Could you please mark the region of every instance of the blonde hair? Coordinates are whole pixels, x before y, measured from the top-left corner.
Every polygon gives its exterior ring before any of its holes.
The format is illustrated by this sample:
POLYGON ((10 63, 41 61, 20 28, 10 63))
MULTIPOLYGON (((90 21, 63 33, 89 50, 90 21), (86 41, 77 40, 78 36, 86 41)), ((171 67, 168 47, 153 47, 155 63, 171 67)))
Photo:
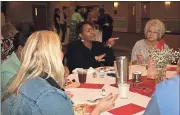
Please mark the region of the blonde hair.
POLYGON ((17 29, 14 27, 15 26, 9 23, 6 23, 2 28, 1 32, 4 39, 6 39, 13 38, 16 34, 17 33, 18 33, 17 29))
POLYGON ((62 62, 61 55, 60 57, 61 47, 59 37, 58 38, 57 34, 51 31, 47 31, 43 30, 45 31, 38 31, 34 33, 28 38, 27 42, 24 47, 21 56, 21 61, 22 63, 20 68, 9 87, 8 88, 3 99, 4 100, 14 93, 18 94, 18 90, 21 84, 30 79, 37 77, 39 77, 41 74, 46 73, 50 76, 62 87, 64 79, 64 68, 62 62))
POLYGON ((158 36, 158 40, 160 40, 163 36, 165 32, 165 26, 163 22, 157 19, 153 19, 149 21, 148 21, 145 26, 144 33, 145 33, 145 37, 147 37, 147 34, 150 27, 155 26, 157 29, 158 36))

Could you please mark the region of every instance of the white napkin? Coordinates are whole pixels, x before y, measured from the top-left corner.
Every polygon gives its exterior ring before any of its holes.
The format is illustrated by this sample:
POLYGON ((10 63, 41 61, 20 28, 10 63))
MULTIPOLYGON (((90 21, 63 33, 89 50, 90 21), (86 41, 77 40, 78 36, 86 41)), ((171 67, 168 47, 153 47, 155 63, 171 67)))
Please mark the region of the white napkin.
MULTIPOLYGON (((94 68, 90 67, 87 71, 87 74, 93 74, 96 70, 94 68)), ((82 69, 84 68, 77 68, 75 69, 71 72, 76 73, 77 73, 77 70, 82 69)))

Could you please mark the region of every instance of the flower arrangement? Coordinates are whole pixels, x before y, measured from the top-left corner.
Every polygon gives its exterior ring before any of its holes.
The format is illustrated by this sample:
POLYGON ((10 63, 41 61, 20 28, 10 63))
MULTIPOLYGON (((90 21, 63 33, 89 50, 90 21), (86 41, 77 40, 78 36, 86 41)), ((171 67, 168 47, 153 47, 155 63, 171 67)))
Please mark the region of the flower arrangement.
POLYGON ((162 50, 153 48, 154 49, 149 50, 149 55, 153 60, 156 65, 156 68, 162 68, 166 67, 167 64, 171 63, 175 63, 178 58, 180 58, 180 48, 179 51, 176 51, 172 49, 166 49, 162 50))
POLYGON ((180 48, 179 51, 175 51, 172 49, 163 49, 163 50, 152 48, 154 49, 149 50, 149 55, 150 57, 153 61, 155 65, 156 69, 156 74, 155 79, 157 84, 158 83, 164 80, 165 78, 166 80, 166 68, 167 64, 171 63, 175 63, 180 57, 180 48))

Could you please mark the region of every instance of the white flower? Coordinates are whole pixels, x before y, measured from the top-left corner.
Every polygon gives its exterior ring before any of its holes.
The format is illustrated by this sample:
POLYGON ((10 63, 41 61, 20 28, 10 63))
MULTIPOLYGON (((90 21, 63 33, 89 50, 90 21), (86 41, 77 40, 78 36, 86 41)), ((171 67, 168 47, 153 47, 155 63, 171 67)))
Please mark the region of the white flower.
POLYGON ((179 51, 175 51, 172 49, 167 49, 161 50, 153 48, 152 50, 149 50, 149 56, 152 57, 153 61, 156 63, 156 67, 159 68, 164 68, 168 63, 172 63, 176 62, 177 59, 180 58, 180 48, 179 51))

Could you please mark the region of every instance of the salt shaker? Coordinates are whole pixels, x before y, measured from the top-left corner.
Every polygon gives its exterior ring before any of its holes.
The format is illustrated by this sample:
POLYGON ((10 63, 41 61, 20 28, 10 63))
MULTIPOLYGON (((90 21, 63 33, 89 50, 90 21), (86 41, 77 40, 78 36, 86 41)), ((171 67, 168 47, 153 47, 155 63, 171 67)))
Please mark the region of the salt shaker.
POLYGON ((102 96, 105 96, 106 94, 106 93, 105 89, 102 89, 102 96))
POLYGON ((105 73, 103 70, 99 70, 101 71, 99 73, 101 78, 103 78, 105 73))

